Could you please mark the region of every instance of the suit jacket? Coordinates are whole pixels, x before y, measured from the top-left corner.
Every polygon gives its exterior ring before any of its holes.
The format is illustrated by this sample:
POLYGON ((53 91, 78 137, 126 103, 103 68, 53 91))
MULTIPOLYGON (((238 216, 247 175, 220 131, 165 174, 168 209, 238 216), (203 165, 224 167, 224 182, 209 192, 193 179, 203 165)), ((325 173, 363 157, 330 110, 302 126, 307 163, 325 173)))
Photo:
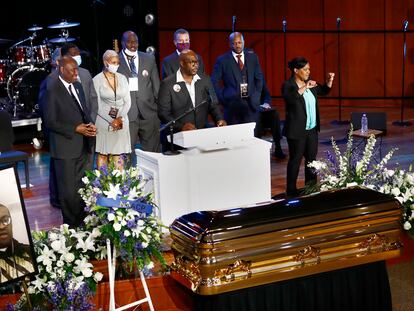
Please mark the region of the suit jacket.
MULTIPOLYGON (((216 93, 220 102, 227 109, 232 103, 237 103, 242 101, 240 94, 240 83, 243 83, 240 69, 236 61, 233 56, 231 50, 217 58, 213 71, 211 79, 216 93)), ((254 111, 259 110, 261 93, 263 84, 263 76, 257 55, 253 51, 245 49, 244 51, 245 61, 244 65, 247 69, 247 78, 249 98, 247 98, 250 108, 254 111)))
MULTIPOLYGON (((176 50, 173 53, 167 56, 163 59, 162 66, 162 79, 164 79, 168 76, 177 72, 180 67, 179 59, 179 55, 176 50)), ((198 74, 203 73, 205 73, 204 66, 204 64, 201 56, 197 54, 197 58, 199 63, 198 74)))
MULTIPOLYGON (((201 79, 195 82, 195 104, 196 106, 205 101, 207 101, 196 109, 196 114, 192 112, 176 122, 173 129, 177 132, 181 130, 184 124, 188 122, 195 124, 197 128, 204 128, 208 120, 208 114, 211 114, 215 122, 223 119, 214 90, 211 83, 209 76, 201 73, 199 75, 201 79)), ((162 122, 166 123, 176 118, 193 107, 193 105, 188 91, 184 82, 177 82, 176 74, 169 76, 161 82, 159 97, 159 116, 162 122)))
MULTIPOLYGON (((139 63, 138 68, 138 91, 134 91, 130 92, 131 96, 131 107, 128 113, 128 117, 130 122, 136 121, 139 116, 145 120, 155 118, 157 118, 157 103, 160 84, 159 75, 154 56, 143 52, 138 52, 138 59, 139 63)), ((122 51, 119 53, 120 61, 120 65, 117 71, 128 78, 131 77, 131 72, 122 51)))
MULTIPOLYGON (((80 124, 84 122, 82 115, 76 103, 73 99, 60 79, 51 77, 46 83, 45 102, 43 112, 45 124, 49 132, 50 153, 52 157, 60 159, 71 159, 80 157, 84 151, 84 143, 86 143, 89 152, 93 152, 92 147, 95 138, 89 138, 75 132, 76 127, 80 124)), ((85 117, 85 122, 92 122, 89 109, 86 105, 85 97, 82 86, 79 82, 74 82, 74 86, 77 92, 82 105, 85 117)))
MULTIPOLYGON (((289 80, 285 81, 282 87, 282 93, 285 103, 286 118, 283 131, 283 135, 290 139, 298 139, 304 137, 306 129, 306 122, 307 118, 306 111, 306 105, 303 96, 298 93, 298 86, 293 76, 289 80)), ((316 128, 318 132, 320 129, 320 119, 317 95, 325 95, 329 93, 330 89, 327 85, 317 85, 316 87, 309 89, 315 97, 316 101, 316 128)))
MULTIPOLYGON (((79 67, 79 76, 84 93, 86 105, 90 113, 90 117, 93 123, 95 123, 98 111, 98 99, 97 95, 90 72, 86 69, 79 67)), ((59 75, 57 70, 52 69, 51 73, 41 82, 39 90, 38 101, 40 113, 41 118, 43 119, 43 112, 45 104, 46 98, 45 98, 47 82, 51 79, 58 79, 59 75)))

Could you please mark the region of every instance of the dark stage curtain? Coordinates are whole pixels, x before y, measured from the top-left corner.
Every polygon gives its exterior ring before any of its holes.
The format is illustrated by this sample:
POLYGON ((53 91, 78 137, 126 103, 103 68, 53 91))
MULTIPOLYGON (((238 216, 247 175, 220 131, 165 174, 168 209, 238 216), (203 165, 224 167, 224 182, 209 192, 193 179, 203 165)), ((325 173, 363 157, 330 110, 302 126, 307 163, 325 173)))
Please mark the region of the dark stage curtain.
POLYGON ((319 274, 235 291, 212 296, 206 296, 196 295, 195 300, 196 310, 205 311, 299 311, 392 311, 392 303, 387 271, 385 261, 377 262, 319 274))

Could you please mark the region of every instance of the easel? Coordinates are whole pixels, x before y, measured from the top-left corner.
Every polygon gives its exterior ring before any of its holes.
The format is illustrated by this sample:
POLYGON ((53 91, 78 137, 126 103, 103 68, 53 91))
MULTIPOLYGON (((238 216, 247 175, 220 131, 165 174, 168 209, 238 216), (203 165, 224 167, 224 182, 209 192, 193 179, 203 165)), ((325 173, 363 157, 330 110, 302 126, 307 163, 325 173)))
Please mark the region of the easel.
POLYGON ((115 279, 116 257, 116 249, 114 248, 112 254, 111 249, 111 244, 109 239, 107 239, 107 254, 108 266, 109 278, 110 298, 109 311, 119 311, 128 309, 142 304, 148 302, 150 310, 154 311, 154 309, 147 285, 145 279, 143 272, 140 269, 139 274, 140 278, 145 294, 145 298, 136 301, 120 307, 115 309, 115 279))

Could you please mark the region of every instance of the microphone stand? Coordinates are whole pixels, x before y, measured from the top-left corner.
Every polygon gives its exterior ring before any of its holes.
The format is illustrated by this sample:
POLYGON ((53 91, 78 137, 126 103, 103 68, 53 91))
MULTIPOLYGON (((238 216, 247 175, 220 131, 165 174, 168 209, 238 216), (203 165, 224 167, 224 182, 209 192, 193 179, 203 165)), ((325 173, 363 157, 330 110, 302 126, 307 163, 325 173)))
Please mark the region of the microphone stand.
POLYGON ((349 120, 342 120, 342 103, 341 82, 341 67, 340 46, 340 32, 341 18, 337 17, 336 21, 337 31, 337 64, 338 62, 337 74, 338 94, 338 120, 335 120, 331 122, 331 124, 336 125, 345 125, 350 123, 349 120))
POLYGON ((236 15, 233 15, 232 18, 232 32, 233 34, 236 30, 235 25, 236 27, 236 15))
MULTIPOLYGON (((173 142, 174 134, 174 127, 175 123, 191 113, 194 113, 194 117, 196 117, 196 109, 209 102, 209 100, 205 100, 200 103, 190 108, 186 111, 174 119, 168 122, 162 126, 159 130, 159 132, 161 132, 168 128, 169 128, 170 142, 171 146, 171 150, 167 151, 166 151, 162 154, 169 155, 176 155, 180 153, 176 150, 174 150, 174 140, 173 142)), ((196 120, 194 120, 194 121, 196 125, 196 120)))
POLYGON ((404 92, 405 86, 405 71, 406 51, 406 34, 408 27, 408 20, 405 20, 403 24, 403 51, 402 72, 402 88, 401 95, 400 116, 400 120, 398 121, 394 121, 392 124, 395 126, 411 126, 412 124, 411 122, 405 121, 404 120, 404 107, 405 97, 404 99, 405 90, 404 92))
POLYGON ((284 80, 287 80, 287 71, 285 66, 287 65, 287 59, 286 61, 287 51, 287 39, 286 35, 287 27, 287 23, 286 19, 283 19, 282 22, 283 39, 284 41, 284 53, 283 58, 284 56, 284 62, 283 62, 285 70, 284 71, 284 80))

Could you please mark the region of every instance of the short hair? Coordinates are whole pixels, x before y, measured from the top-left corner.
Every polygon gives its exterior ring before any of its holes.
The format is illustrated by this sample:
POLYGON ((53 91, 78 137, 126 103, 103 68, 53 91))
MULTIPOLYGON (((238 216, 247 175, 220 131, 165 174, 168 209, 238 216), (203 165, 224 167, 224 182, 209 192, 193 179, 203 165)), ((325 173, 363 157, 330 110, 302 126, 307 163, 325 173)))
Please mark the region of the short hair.
POLYGON ((73 43, 66 43, 62 46, 61 51, 61 56, 63 56, 68 55, 69 51, 71 48, 75 48, 79 49, 77 45, 73 43))
POLYGON ((104 61, 109 59, 113 57, 118 57, 118 54, 113 50, 106 50, 102 57, 103 62, 104 61))
POLYGON ((288 67, 293 73, 294 69, 300 69, 307 65, 309 62, 307 59, 301 56, 300 57, 296 57, 292 59, 292 60, 288 62, 288 67))
POLYGON ((182 28, 177 29, 174 33, 174 41, 176 41, 178 36, 178 35, 183 34, 188 34, 189 36, 189 32, 186 30, 182 28))
POLYGON ((238 32, 234 32, 230 34, 229 37, 229 41, 232 42, 233 42, 234 38, 236 35, 240 36, 243 42, 244 42, 244 38, 242 34, 243 33, 238 32))

